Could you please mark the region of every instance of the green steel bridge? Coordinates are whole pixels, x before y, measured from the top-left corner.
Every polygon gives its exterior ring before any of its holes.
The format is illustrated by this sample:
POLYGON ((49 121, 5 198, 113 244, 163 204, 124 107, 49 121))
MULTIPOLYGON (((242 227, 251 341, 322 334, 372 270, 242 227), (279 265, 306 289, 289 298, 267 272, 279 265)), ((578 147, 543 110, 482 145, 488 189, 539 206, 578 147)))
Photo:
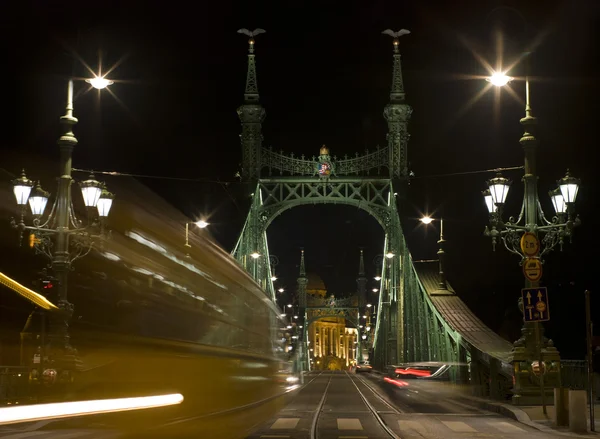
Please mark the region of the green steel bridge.
MULTIPOLYGON (((265 110, 260 103, 257 82, 254 35, 265 32, 260 29, 254 32, 240 31, 250 36, 244 104, 237 109, 241 122, 242 180, 255 185, 250 210, 242 232, 232 254, 262 287, 271 300, 275 300, 266 230, 273 220, 285 210, 304 205, 321 204, 341 204, 363 209, 375 218, 385 232, 381 280, 371 362, 380 371, 401 363, 431 361, 468 364, 454 379, 472 385, 477 395, 502 398, 509 394, 515 375, 518 383, 523 372, 530 372, 531 364, 526 362, 516 363, 513 345, 496 334, 471 312, 446 280, 438 261, 414 262, 402 231, 399 211, 402 207, 408 183, 407 151, 409 136, 407 127, 412 111, 406 100, 402 74, 399 37, 407 32, 385 32, 393 37, 393 67, 390 99, 383 112, 388 125, 387 146, 352 157, 333 157, 326 146, 321 147, 319 155, 310 157, 289 155, 262 146, 262 123, 265 118, 265 110)), ((364 297, 359 297, 358 308, 338 306, 312 306, 306 302, 306 274, 301 272, 299 283, 299 305, 305 317, 304 338, 306 342, 309 324, 317 318, 344 316, 350 324, 358 326, 358 317, 366 311, 364 297)), ((535 393, 535 377, 529 373, 527 382, 519 391, 535 393)), ((304 362, 309 361, 304 344, 304 362)))

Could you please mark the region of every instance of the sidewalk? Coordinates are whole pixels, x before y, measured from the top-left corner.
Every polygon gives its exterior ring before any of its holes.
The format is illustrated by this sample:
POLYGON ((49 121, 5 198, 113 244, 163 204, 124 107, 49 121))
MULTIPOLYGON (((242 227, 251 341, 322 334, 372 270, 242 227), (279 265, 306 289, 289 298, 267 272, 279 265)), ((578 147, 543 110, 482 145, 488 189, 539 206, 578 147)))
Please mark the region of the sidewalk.
POLYGON ((554 410, 554 405, 547 405, 547 414, 543 415, 543 410, 541 406, 516 406, 509 404, 492 401, 481 398, 469 397, 469 399, 476 403, 481 408, 504 415, 524 424, 541 431, 561 435, 568 437, 588 438, 597 436, 600 437, 600 404, 596 403, 594 406, 595 422, 595 432, 589 431, 589 408, 588 411, 588 432, 579 434, 569 431, 569 427, 556 427, 553 422, 554 410))

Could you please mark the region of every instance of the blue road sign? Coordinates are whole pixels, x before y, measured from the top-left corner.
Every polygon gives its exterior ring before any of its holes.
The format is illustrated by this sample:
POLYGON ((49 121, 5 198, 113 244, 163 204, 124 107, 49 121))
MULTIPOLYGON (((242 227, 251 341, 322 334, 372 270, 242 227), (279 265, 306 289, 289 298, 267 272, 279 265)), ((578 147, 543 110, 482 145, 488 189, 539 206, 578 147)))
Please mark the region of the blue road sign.
POLYGON ((522 289, 523 311, 525 322, 538 322, 550 320, 548 293, 546 287, 539 287, 535 288, 528 288, 522 289))

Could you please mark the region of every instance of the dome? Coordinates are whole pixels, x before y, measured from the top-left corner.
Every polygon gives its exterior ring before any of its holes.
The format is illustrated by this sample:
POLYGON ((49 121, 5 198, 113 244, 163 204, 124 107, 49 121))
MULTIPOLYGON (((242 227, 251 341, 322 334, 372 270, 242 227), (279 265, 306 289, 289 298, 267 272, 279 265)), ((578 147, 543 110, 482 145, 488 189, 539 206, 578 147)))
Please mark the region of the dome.
POLYGON ((327 292, 326 286, 321 278, 317 274, 311 273, 307 273, 308 282, 306 288, 307 294, 325 297, 327 292))

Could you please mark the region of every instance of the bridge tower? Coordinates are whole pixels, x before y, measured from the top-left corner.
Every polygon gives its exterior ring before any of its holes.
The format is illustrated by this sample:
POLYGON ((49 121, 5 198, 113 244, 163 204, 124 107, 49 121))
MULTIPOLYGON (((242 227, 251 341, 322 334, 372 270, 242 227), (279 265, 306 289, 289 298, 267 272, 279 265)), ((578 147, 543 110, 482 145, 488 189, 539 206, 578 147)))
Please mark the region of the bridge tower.
MULTIPOLYGON (((378 368, 413 361, 441 361, 446 364, 470 362, 470 381, 483 392, 496 393, 512 382, 512 366, 507 361, 511 346, 483 324, 454 293, 450 285, 440 276, 439 263, 413 261, 403 235, 398 209, 402 204, 409 176, 407 154, 409 136, 407 127, 412 111, 406 101, 398 38, 411 32, 406 30, 382 32, 393 37, 393 67, 390 98, 384 112, 388 127, 387 146, 352 156, 337 157, 324 145, 312 156, 285 154, 262 146, 262 124, 266 113, 260 104, 256 76, 255 45, 254 37, 265 30, 238 31, 249 36, 248 67, 243 105, 237 110, 242 126, 242 181, 255 185, 250 210, 243 229, 232 254, 263 289, 268 297, 275 301, 266 230, 273 220, 285 210, 302 205, 327 204, 344 204, 367 211, 380 225, 385 234, 378 300, 373 302, 377 309, 371 363, 378 368), (439 290, 441 281, 447 288, 439 290)), ((366 304, 366 278, 362 252, 357 283, 361 304, 338 299, 327 301, 309 301, 306 297, 306 275, 302 251, 298 287, 300 305, 304 307, 304 352, 311 322, 324 317, 342 317, 360 329, 360 312, 366 304)), ((307 366, 308 355, 297 357, 307 366)))
POLYGON ((383 32, 393 37, 393 72, 389 103, 385 106, 384 115, 388 125, 387 141, 390 167, 389 165, 390 179, 398 181, 401 183, 395 185, 400 192, 400 198, 405 199, 409 175, 407 149, 409 137, 408 129, 408 125, 412 112, 412 108, 407 104, 406 100, 401 63, 401 57, 399 49, 399 37, 411 32, 404 30, 396 32, 389 30, 383 32))
MULTIPOLYGON (((384 111, 384 116, 388 122, 387 146, 350 157, 337 158, 324 144, 312 158, 303 155, 285 154, 262 146, 262 123, 265 117, 265 110, 260 104, 257 84, 254 36, 266 32, 261 29, 250 31, 243 29, 238 32, 249 36, 248 66, 243 105, 237 108, 241 123, 242 166, 241 175, 243 181, 256 184, 249 213, 241 235, 232 253, 242 266, 248 271, 271 298, 275 298, 270 269, 266 230, 271 222, 284 211, 292 207, 309 204, 345 204, 365 210, 377 220, 385 232, 384 254, 391 255, 382 275, 379 301, 380 307, 375 333, 375 350, 381 364, 395 363, 403 359, 407 337, 404 326, 404 291, 401 286, 401 266, 411 262, 401 228, 397 205, 397 199, 408 179, 407 152, 408 133, 407 126, 412 110, 406 103, 401 68, 398 37, 410 32, 404 31, 393 33, 393 70, 390 100, 384 111)), ((298 285, 300 307, 306 308, 306 278, 303 253, 301 253, 301 267, 298 285)), ((364 255, 361 254, 358 283, 361 308, 366 305, 366 278, 364 272, 364 255)), ((321 313, 339 315, 340 309, 321 313)))

